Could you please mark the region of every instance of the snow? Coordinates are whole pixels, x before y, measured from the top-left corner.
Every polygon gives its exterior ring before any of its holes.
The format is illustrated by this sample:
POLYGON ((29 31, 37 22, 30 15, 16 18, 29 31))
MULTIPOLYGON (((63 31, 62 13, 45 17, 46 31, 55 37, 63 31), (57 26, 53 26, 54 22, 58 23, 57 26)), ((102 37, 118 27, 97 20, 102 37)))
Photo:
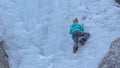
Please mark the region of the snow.
POLYGON ((120 15, 120 11, 119 7, 116 6, 114 0, 1 0, 0 5, 0 37, 5 40, 5 47, 7 52, 9 56, 9 60, 11 68, 97 68, 97 66, 100 61, 104 56, 108 49, 111 42, 115 38, 120 36, 120 22, 120 15), (73 41, 70 34, 69 33, 69 29, 73 19, 73 18, 77 17, 78 18, 80 23, 83 23, 85 27, 85 31, 90 33, 91 35, 90 39, 88 41, 84 47, 80 46, 78 51, 76 55, 72 53, 73 41))

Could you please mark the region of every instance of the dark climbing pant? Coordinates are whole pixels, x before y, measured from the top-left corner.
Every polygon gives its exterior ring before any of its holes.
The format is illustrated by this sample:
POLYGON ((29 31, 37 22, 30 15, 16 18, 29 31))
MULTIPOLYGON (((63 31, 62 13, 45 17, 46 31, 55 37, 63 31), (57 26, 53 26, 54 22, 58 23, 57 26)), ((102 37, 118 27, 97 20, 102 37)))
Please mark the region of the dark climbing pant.
POLYGON ((78 46, 78 39, 79 41, 81 37, 82 38, 86 39, 86 42, 90 36, 90 34, 86 32, 82 32, 77 30, 73 32, 72 37, 72 38, 74 42, 74 46, 78 46))

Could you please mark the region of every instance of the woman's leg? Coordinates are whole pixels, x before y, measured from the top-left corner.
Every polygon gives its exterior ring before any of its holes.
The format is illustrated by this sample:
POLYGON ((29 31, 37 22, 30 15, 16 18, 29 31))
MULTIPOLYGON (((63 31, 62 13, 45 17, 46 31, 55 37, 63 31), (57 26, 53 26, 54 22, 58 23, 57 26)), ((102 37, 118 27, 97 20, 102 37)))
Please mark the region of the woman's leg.
POLYGON ((78 48, 78 32, 76 31, 72 34, 72 38, 74 42, 73 49, 73 53, 77 53, 76 52, 78 48))
POLYGON ((84 45, 87 40, 89 39, 90 35, 89 33, 85 32, 80 32, 79 35, 79 37, 78 39, 80 44, 83 45, 84 45), (82 38, 80 38, 81 37, 82 35, 82 38))

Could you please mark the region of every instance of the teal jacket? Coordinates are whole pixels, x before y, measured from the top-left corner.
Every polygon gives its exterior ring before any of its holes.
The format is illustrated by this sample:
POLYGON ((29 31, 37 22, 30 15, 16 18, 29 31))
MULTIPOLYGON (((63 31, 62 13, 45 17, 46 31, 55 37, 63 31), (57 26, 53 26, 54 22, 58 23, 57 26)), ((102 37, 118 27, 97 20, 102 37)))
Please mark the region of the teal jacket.
POLYGON ((83 26, 76 22, 73 22, 73 23, 70 28, 70 32, 68 33, 72 34, 74 34, 72 33, 76 30, 80 30, 79 31, 83 32, 84 30, 83 26))

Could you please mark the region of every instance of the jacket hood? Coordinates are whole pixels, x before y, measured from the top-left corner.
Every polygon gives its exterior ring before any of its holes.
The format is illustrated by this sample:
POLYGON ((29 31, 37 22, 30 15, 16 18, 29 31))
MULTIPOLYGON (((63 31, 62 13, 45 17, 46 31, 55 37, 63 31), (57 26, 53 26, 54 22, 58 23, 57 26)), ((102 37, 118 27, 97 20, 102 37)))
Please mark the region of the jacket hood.
POLYGON ((73 22, 72 27, 78 26, 78 23, 74 23, 73 22))

